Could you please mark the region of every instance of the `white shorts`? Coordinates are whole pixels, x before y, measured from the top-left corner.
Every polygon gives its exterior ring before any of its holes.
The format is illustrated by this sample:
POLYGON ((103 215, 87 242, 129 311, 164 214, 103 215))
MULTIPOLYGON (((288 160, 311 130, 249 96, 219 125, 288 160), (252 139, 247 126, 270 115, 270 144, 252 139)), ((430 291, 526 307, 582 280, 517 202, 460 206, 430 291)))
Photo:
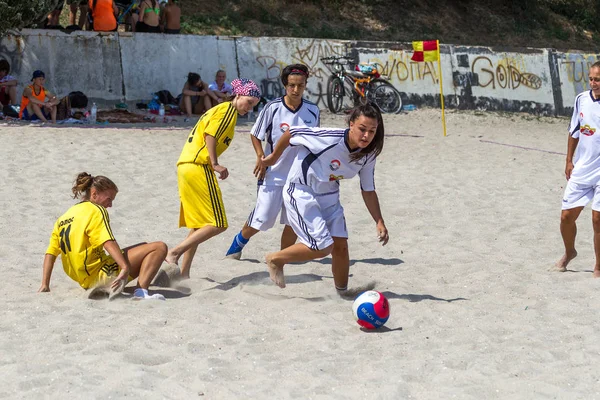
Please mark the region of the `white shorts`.
POLYGON ((348 236, 343 208, 339 200, 339 191, 326 194, 315 194, 310 187, 303 185, 288 182, 284 188, 283 196, 289 224, 297 235, 300 242, 315 250, 321 250, 333 244, 333 237, 347 238, 348 236))
POLYGON ((288 225, 285 209, 283 206, 283 199, 282 194, 283 190, 283 186, 267 185, 259 185, 257 192, 257 201, 254 209, 249 216, 247 221, 247 225, 253 228, 261 231, 265 231, 273 227, 280 211, 281 211, 280 223, 288 225))
POLYGON ((566 210, 581 207, 585 207, 589 202, 593 200, 592 205, 592 209, 596 211, 600 211, 600 186, 596 185, 581 184, 573 182, 569 180, 566 187, 562 201, 562 210, 566 210))

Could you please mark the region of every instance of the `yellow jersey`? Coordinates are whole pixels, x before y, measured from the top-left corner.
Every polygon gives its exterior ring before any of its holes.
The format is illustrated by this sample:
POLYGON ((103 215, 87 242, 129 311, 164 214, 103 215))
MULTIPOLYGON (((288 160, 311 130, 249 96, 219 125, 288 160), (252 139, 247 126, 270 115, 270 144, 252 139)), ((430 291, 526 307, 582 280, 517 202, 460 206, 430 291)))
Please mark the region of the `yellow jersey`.
POLYGON ((88 201, 84 201, 73 206, 56 221, 46 253, 56 256, 60 254, 63 267, 66 274, 86 289, 92 286, 97 282, 100 271, 110 276, 119 270, 118 266, 112 258, 105 253, 103 246, 106 241, 115 240, 111 230, 108 211, 102 206, 88 201))
POLYGON ((210 159, 205 140, 205 135, 213 136, 216 140, 216 148, 217 156, 220 156, 229 146, 234 136, 234 129, 236 125, 238 113, 231 102, 224 102, 205 112, 190 133, 179 158, 177 165, 185 163, 204 164, 211 164, 210 159))

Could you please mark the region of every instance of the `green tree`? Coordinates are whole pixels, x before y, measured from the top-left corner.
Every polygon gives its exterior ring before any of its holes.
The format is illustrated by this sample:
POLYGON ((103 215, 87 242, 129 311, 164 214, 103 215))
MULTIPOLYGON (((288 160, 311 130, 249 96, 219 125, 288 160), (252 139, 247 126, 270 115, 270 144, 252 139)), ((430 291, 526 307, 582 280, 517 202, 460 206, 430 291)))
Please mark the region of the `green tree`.
POLYGON ((45 18, 58 4, 65 0, 0 0, 0 35, 4 35, 9 29, 18 29, 30 27, 37 27, 42 25, 45 18))

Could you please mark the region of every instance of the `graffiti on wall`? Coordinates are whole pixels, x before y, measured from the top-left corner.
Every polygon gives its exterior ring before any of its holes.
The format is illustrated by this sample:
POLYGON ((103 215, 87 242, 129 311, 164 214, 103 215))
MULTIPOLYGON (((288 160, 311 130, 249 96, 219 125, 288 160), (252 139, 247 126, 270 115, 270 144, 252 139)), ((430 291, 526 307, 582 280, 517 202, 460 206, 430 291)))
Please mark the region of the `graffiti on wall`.
POLYGON ((297 46, 291 53, 291 62, 286 62, 279 60, 272 56, 259 55, 256 59, 257 63, 264 69, 264 77, 261 81, 261 90, 266 98, 271 99, 283 96, 286 92, 280 79, 281 72, 286 65, 294 63, 300 63, 306 65, 309 69, 310 79, 309 84, 305 91, 305 97, 319 106, 326 106, 326 93, 323 82, 326 81, 330 73, 329 69, 321 62, 321 58, 336 55, 346 55, 347 48, 343 45, 339 45, 320 40, 312 40, 309 44, 304 47, 297 46))
POLYGON ((471 62, 471 73, 478 76, 479 87, 489 87, 494 90, 497 89, 510 89, 514 90, 522 86, 535 90, 541 89, 542 81, 540 77, 533 73, 524 71, 524 65, 518 65, 514 59, 506 58, 500 59, 495 65, 489 57, 485 56, 478 56, 471 62))
POLYGON ((380 74, 390 80, 402 83, 408 82, 427 81, 437 85, 438 81, 438 74, 436 68, 436 63, 432 62, 416 62, 409 60, 413 53, 397 52, 396 51, 389 54, 388 59, 384 60, 377 58, 371 58, 366 62, 373 63, 378 63, 381 67, 380 74))
POLYGON ((566 74, 567 81, 570 83, 574 94, 576 94, 588 89, 588 75, 590 67, 598 60, 598 55, 594 54, 566 53, 564 60, 560 60, 560 67, 566 74))

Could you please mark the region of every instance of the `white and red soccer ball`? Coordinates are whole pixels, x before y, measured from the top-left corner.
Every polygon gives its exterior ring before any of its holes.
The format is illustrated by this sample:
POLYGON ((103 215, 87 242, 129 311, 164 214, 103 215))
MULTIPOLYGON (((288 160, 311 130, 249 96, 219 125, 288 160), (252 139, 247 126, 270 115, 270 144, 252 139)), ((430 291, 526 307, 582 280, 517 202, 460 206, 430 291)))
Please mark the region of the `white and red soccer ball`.
POLYGON ((362 327, 368 329, 376 329, 384 326, 389 317, 390 308, 387 298, 382 293, 375 291, 366 291, 361 294, 354 300, 353 307, 353 313, 358 324, 362 327))

